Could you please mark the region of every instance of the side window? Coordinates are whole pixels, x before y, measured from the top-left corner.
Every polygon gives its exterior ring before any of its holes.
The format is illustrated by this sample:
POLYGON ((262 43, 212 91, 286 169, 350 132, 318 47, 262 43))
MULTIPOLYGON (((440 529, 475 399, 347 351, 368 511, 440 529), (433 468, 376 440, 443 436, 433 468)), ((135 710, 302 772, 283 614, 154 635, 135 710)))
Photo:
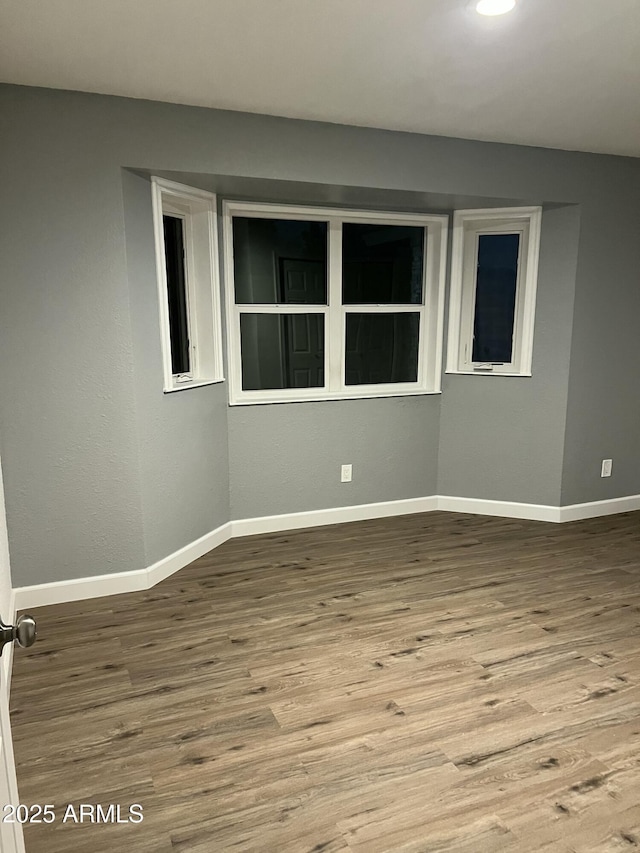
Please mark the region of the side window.
POLYGON ((220 301, 217 268, 217 240, 215 195, 158 178, 152 178, 153 210, 164 379, 164 392, 223 381, 220 301))
POLYGON ((531 374, 533 335, 541 218, 541 207, 490 210, 455 211, 454 226, 448 347, 447 372, 527 376, 531 374))

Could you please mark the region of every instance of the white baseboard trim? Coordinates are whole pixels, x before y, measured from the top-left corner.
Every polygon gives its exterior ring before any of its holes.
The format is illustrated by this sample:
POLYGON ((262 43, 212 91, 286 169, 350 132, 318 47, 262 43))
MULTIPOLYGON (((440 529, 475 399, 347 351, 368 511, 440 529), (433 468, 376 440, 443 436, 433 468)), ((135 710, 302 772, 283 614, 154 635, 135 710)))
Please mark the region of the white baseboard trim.
POLYGON ((425 497, 309 511, 237 520, 231 521, 232 537, 246 536, 356 521, 433 511, 437 509, 437 496, 425 497))
POLYGON ((214 530, 152 565, 146 571, 148 576, 146 588, 150 588, 191 563, 195 560, 218 547, 232 537, 232 523, 228 522, 214 530))
MULTIPOLYGON (((236 520, 228 522, 145 569, 15 588, 14 592, 15 612, 24 609, 149 589, 231 538, 363 520, 435 511, 435 510, 560 523, 631 511, 640 510, 640 495, 559 507, 512 502, 435 495, 426 497, 236 520)), ((8 655, 3 661, 3 666, 7 666, 8 655)))
POLYGON ((566 522, 640 510, 640 495, 632 495, 619 498, 563 506, 559 508, 560 518, 560 522, 566 522))
POLYGON ((445 511, 474 514, 550 522, 561 522, 560 512, 561 508, 552 506, 493 500, 477 499, 449 496, 437 496, 437 510, 445 511))
POLYGON ((148 589, 223 543, 231 537, 231 523, 226 523, 149 567, 144 569, 22 587, 14 589, 15 611, 54 604, 76 601, 148 589))
POLYGON ((147 579, 148 573, 146 569, 130 571, 27 586, 16 588, 16 610, 38 607, 112 595, 127 592, 139 591, 147 588, 147 579))
POLYGON ((476 514, 557 523, 562 523, 627 512, 640 510, 640 494, 618 498, 563 506, 540 505, 514 502, 447 496, 437 496, 437 509, 441 511, 476 514))

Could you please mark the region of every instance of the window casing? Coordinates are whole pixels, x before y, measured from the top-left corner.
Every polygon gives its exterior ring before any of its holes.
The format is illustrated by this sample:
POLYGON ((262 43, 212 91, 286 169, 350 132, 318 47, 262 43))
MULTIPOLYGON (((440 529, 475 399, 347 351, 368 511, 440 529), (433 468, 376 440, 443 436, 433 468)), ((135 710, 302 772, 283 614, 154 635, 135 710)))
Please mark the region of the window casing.
POLYGON ((454 215, 447 365, 447 372, 487 375, 531 376, 531 371, 542 208, 538 207, 511 208, 456 211, 454 215))
POLYGON ((225 290, 227 307, 230 395, 231 405, 437 393, 440 389, 447 217, 226 201, 223 205, 225 290))
POLYGON ((223 381, 221 315, 217 256, 216 198, 211 193, 154 177, 152 181, 152 196, 161 338, 165 393, 223 381))

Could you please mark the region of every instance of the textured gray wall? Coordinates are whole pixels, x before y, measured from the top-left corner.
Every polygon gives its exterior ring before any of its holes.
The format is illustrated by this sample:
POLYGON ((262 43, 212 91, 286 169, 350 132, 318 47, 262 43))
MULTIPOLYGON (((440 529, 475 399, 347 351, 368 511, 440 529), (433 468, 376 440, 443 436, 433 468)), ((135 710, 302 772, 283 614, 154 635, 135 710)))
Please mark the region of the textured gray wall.
POLYGON ((573 305, 580 221, 579 207, 573 206, 546 210, 543 215, 540 251, 532 378, 489 376, 445 375, 443 383, 438 493, 445 495, 558 505, 560 501, 573 305))
POLYGON ((229 414, 231 514, 234 519, 424 496, 436 493, 440 396, 412 397, 233 407, 229 414), (344 484, 340 482, 340 466, 344 463, 353 463, 353 482, 344 484))
POLYGON ((127 275, 122 228, 122 192, 119 170, 107 159, 98 128, 74 109, 66 120, 63 101, 25 90, 4 87, 1 92, 0 171, 4 202, 0 207, 0 364, 0 435, 14 586, 142 568, 144 561, 127 275))
POLYGON ((198 174, 206 180, 251 180, 283 187, 307 183, 311 197, 337 203, 354 198, 353 188, 373 199, 437 199, 473 196, 580 205, 581 231, 576 282, 573 340, 570 317, 577 211, 560 213, 545 225, 545 255, 555 271, 545 277, 534 343, 534 379, 448 377, 441 398, 300 404, 231 410, 229 445, 233 517, 387 499, 434 491, 438 458, 438 410, 443 407, 439 489, 479 497, 552 502, 557 499, 563 425, 567 417, 561 487, 563 502, 640 492, 638 438, 638 257, 640 162, 632 160, 420 136, 74 93, 4 86, 0 87, 2 211, 0 234, 0 450, 3 460, 14 578, 17 585, 139 568, 188 542, 206 526, 226 518, 225 408, 223 387, 195 389, 160 398, 153 384, 160 375, 157 326, 151 289, 150 256, 141 248, 150 223, 128 209, 143 198, 123 176, 123 167, 157 172, 198 174), (354 483, 343 487, 337 480, 337 464, 354 462, 354 483), (614 477, 602 482, 596 474, 602 455, 614 458, 614 477), (185 431, 193 444, 168 463, 167 454, 185 431), (485 465, 468 448, 478 445, 478 420, 487 437, 480 443, 489 458, 485 465), (568 342, 572 348, 566 405, 568 342), (525 437, 518 456, 514 436, 525 437))
POLYGON ((229 519, 229 486, 227 440, 227 408, 226 389, 223 383, 164 394, 151 199, 150 181, 125 171, 123 176, 126 246, 131 303, 137 423, 141 477, 142 508, 146 561, 149 565, 218 527, 229 519))
POLYGON ((640 161, 637 161, 635 184, 623 173, 603 191, 599 207, 586 210, 582 222, 575 310, 563 469, 562 505, 640 494, 640 253, 640 161), (612 478, 599 477, 602 458, 613 458, 612 478))

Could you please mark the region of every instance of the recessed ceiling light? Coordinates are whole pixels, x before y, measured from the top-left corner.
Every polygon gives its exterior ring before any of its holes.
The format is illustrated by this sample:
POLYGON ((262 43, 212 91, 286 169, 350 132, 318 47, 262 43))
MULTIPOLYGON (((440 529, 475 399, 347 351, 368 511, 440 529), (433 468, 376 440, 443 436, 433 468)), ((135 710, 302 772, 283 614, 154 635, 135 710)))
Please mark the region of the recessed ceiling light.
POLYGON ((488 16, 495 16, 504 14, 513 10, 516 4, 516 0, 479 0, 476 6, 476 10, 480 14, 488 16))

